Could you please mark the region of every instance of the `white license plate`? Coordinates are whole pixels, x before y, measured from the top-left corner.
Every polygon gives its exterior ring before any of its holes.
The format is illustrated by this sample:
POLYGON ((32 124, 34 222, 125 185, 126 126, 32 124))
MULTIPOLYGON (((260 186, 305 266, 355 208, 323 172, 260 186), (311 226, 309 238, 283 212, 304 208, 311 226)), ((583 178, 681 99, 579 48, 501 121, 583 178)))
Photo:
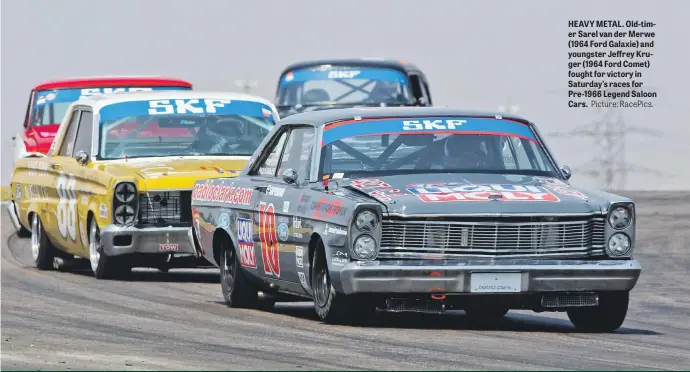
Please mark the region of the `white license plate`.
POLYGON ((520 292, 521 290, 522 277, 521 273, 472 273, 470 279, 471 292, 480 293, 505 293, 520 292))

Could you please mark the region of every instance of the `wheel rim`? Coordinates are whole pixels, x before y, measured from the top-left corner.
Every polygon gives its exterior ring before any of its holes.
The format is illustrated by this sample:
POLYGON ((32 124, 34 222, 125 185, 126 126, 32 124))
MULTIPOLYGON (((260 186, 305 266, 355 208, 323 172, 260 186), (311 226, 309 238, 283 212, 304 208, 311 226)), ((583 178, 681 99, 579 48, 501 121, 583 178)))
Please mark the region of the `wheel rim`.
POLYGON ((94 274, 97 270, 99 265, 100 257, 100 236, 98 233, 98 228, 95 221, 91 224, 90 231, 89 241, 90 261, 91 267, 94 274))
POLYGON ((41 224, 40 220, 37 215, 34 215, 32 219, 32 226, 31 247, 31 251, 33 260, 37 262, 40 248, 41 232, 41 224))
POLYGON ((315 280, 315 297, 318 307, 324 307, 327 303, 330 291, 330 282, 328 273, 324 264, 317 273, 315 280))
POLYGON ((226 287, 226 291, 228 294, 232 292, 234 284, 234 276, 235 272, 234 257, 232 249, 224 249, 223 275, 223 279, 226 287))

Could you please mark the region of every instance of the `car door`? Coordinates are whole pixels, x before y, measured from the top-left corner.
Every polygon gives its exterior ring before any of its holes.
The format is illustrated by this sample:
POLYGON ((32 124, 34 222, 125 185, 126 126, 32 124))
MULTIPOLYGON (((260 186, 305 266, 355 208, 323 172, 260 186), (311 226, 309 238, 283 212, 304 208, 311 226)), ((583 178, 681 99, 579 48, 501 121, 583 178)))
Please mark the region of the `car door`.
POLYGON ((308 249, 311 233, 310 220, 304 220, 298 215, 296 210, 304 188, 310 178, 310 174, 313 145, 316 131, 314 126, 293 126, 289 133, 288 139, 279 162, 276 179, 268 193, 270 197, 277 198, 276 204, 281 206, 281 210, 277 212, 278 231, 277 236, 282 247, 281 252, 284 258, 286 271, 284 279, 293 283, 299 283, 297 290, 303 293, 309 293, 309 274, 310 266, 308 254, 308 249), (285 171, 295 174, 295 183, 288 183, 282 178, 285 171))
MULTIPOLYGON (((93 131, 93 114, 90 108, 84 106, 80 111, 76 135, 71 153, 62 160, 62 179, 58 178, 56 189, 62 190, 62 204, 58 203, 58 212, 65 211, 65 219, 58 219, 58 230, 66 250, 70 253, 83 257, 88 257, 88 229, 87 220, 89 208, 89 197, 98 190, 96 170, 91 166, 90 155, 92 151, 93 131), (77 161, 77 156, 81 153, 87 155, 88 162, 82 164, 77 161)), ((99 206, 99 210, 93 212, 108 216, 108 207, 104 204, 99 206)))
POLYGON ((67 190, 73 190, 77 181, 66 172, 66 163, 70 162, 74 147, 80 114, 80 110, 76 108, 70 114, 70 119, 61 143, 53 156, 45 159, 48 164, 46 168, 49 175, 47 185, 50 197, 46 206, 48 210, 42 211, 40 216, 46 232, 61 249, 65 250, 72 246, 70 236, 76 237, 76 205, 70 203, 72 194, 67 190), (74 221, 73 225, 69 225, 68 221, 74 221))
POLYGON ((281 198, 276 196, 281 192, 278 188, 277 169, 288 135, 289 127, 285 126, 275 133, 272 140, 266 148, 266 156, 260 159, 254 170, 248 174, 253 184, 252 208, 253 212, 252 218, 258 234, 257 238, 253 241, 256 254, 256 265, 260 275, 267 279, 283 280, 284 276, 281 249, 281 245, 278 239, 278 225, 282 224, 282 219, 278 220, 282 206, 281 198))

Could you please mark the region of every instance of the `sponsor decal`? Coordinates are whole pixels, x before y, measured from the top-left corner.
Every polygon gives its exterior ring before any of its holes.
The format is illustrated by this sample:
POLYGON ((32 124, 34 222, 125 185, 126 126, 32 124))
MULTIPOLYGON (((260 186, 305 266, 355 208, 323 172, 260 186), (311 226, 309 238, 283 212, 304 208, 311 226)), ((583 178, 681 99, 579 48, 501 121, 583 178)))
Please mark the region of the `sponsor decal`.
MULTIPOLYGON (((148 91, 153 91, 153 88, 143 87, 131 87, 129 88, 120 87, 116 88, 87 88, 81 89, 81 96, 91 96, 95 95, 116 93, 125 92, 148 91)), ((53 99, 56 97, 53 93, 53 99)), ((50 99, 46 95, 46 99, 50 99)))
POLYGON ((245 267, 252 268, 256 268, 256 258, 254 249, 253 230, 253 221, 242 218, 236 218, 238 248, 240 255, 240 264, 245 267))
POLYGON ((293 232, 292 236, 296 239, 303 239, 303 234, 300 232, 293 232))
POLYGON ((331 262, 333 266, 343 266, 349 262, 349 256, 345 253, 341 251, 336 251, 333 256, 331 262))
POLYGON ((329 71, 328 74, 328 79, 351 79, 360 74, 361 72, 356 70, 350 71, 342 71, 337 70, 333 71, 329 71))
POLYGON ((276 229, 276 224, 275 209, 273 203, 260 202, 259 207, 259 237, 265 274, 280 277, 279 246, 276 229))
POLYGON ((234 182, 226 186, 222 180, 220 184, 215 184, 210 179, 204 183, 195 185, 192 194, 192 199, 193 201, 222 203, 227 204, 250 205, 252 197, 253 190, 249 188, 234 187, 234 182))
POLYGON ((283 207, 282 209, 283 213, 288 213, 289 211, 290 202, 288 201, 284 201, 283 203, 283 207))
POLYGON ((391 187, 389 184, 379 179, 359 179, 351 181, 351 186, 362 190, 380 188, 387 188, 391 187))
POLYGON ((165 244, 159 244, 159 251, 178 251, 179 249, 178 244, 167 243, 165 244))
POLYGON ((272 116, 272 112, 271 111, 264 108, 262 108, 262 113, 264 117, 270 117, 272 116))
POLYGON ((30 177, 39 176, 44 176, 48 175, 49 171, 49 167, 48 163, 40 161, 36 161, 35 160, 31 161, 28 161, 27 167, 29 168, 29 175, 30 177))
POLYGON ((407 191, 415 195, 421 200, 427 202, 479 201, 497 200, 504 201, 527 201, 560 202, 559 198, 550 192, 544 187, 531 185, 527 186, 508 184, 445 184, 441 186, 429 185, 424 185, 427 187, 416 187, 408 188, 407 191))
POLYGON ((35 200, 42 199, 46 199, 48 194, 45 186, 31 185, 25 185, 24 190, 26 193, 26 199, 35 200))
POLYGON ((324 235, 334 234, 337 235, 347 235, 347 230, 343 229, 339 227, 331 227, 327 224, 324 231, 324 235))
POLYGON ((437 120, 403 120, 403 130, 407 131, 424 130, 444 130, 448 129, 453 130, 457 129, 464 124, 467 123, 467 120, 447 119, 445 120, 435 119, 437 120))
POLYGON ((99 207, 99 214, 101 218, 107 218, 108 214, 108 209, 106 205, 107 204, 101 203, 99 207))
POLYGON ((280 223, 278 226, 278 232, 277 232, 279 240, 284 241, 288 240, 289 233, 289 229, 287 224, 285 223, 280 223))
POLYGON ((285 188, 269 185, 266 190, 266 194, 271 196, 282 197, 284 197, 283 196, 285 192, 285 188))
POLYGON ((338 200, 334 200, 330 201, 326 198, 322 198, 317 201, 312 202, 312 209, 314 212, 314 217, 322 219, 329 219, 333 216, 336 215, 345 216, 346 209, 342 208, 342 202, 338 200))
POLYGON ((305 273, 302 272, 298 272, 298 275, 300 283, 304 289, 308 291, 309 289, 308 283, 307 282, 305 273))
POLYGON ((333 173, 332 179, 342 179, 344 177, 344 173, 333 173))
POLYGON ((297 217, 293 217, 292 221, 292 225, 293 229, 301 229, 302 227, 302 223, 301 218, 297 217))
POLYGON ((302 268, 303 266, 303 258, 305 249, 301 246, 295 246, 296 265, 298 268, 302 268))
POLYGON ((21 202, 22 198, 22 189, 21 184, 17 184, 16 186, 15 193, 15 199, 17 202, 21 202))
POLYGON ((218 220, 217 228, 228 229, 230 225, 230 217, 228 213, 221 213, 218 220))
POLYGON ((543 184, 547 185, 547 187, 558 194, 570 196, 586 200, 588 199, 586 195, 579 191, 571 187, 569 184, 558 179, 546 177, 533 177, 534 180, 543 184))
POLYGON ((299 195, 301 196, 300 197, 297 208, 297 212, 302 213, 306 213, 310 204, 311 198, 311 196, 303 193, 299 195))

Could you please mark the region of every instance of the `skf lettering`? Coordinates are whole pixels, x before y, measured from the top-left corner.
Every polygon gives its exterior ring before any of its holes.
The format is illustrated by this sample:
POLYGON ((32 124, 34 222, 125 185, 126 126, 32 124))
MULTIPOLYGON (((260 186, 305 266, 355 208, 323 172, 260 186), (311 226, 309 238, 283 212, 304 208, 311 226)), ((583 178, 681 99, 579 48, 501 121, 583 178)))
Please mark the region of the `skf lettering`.
POLYGON ((122 87, 118 88, 89 88, 81 89, 81 96, 91 96, 95 95, 116 93, 125 92, 148 91, 152 91, 152 88, 144 87, 135 87, 127 88, 122 87))
POLYGON ((443 120, 440 119, 436 120, 403 120, 403 130, 408 130, 412 131, 417 130, 453 130, 457 129, 467 122, 466 120, 457 120, 451 119, 443 120))
POLYGON ((343 215, 345 210, 342 210, 342 203, 338 200, 330 201, 326 198, 322 198, 315 203, 314 208, 314 216, 318 218, 329 219, 333 216, 338 214, 343 215))
POLYGON ((360 71, 330 71, 328 74, 328 78, 331 79, 350 79, 360 74, 360 71))
POLYGON ((148 111, 150 115, 167 114, 193 114, 216 113, 216 108, 220 108, 232 102, 230 100, 212 99, 205 99, 201 100, 197 99, 177 99, 175 100, 161 100, 149 101, 149 109, 148 111))

